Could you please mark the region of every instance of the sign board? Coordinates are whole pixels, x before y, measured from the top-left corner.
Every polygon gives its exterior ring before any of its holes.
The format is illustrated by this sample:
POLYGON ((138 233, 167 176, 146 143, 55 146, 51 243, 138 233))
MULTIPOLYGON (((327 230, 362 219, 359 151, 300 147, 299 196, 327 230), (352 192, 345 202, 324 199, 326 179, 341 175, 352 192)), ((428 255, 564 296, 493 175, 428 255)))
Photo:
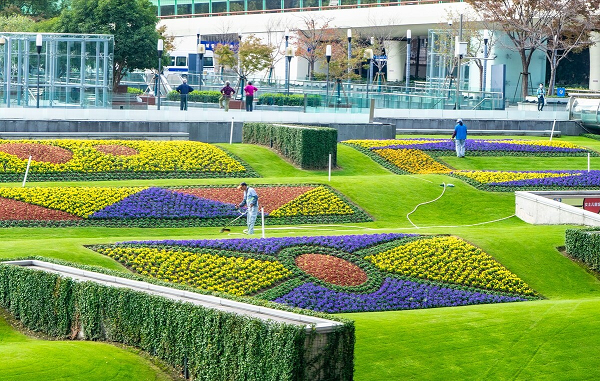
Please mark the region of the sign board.
POLYGON ((594 213, 600 213, 600 198, 584 198, 583 203, 583 209, 594 213))
POLYGON ((556 89, 557 95, 558 97, 562 97, 566 96, 566 89, 562 87, 560 87, 556 89))

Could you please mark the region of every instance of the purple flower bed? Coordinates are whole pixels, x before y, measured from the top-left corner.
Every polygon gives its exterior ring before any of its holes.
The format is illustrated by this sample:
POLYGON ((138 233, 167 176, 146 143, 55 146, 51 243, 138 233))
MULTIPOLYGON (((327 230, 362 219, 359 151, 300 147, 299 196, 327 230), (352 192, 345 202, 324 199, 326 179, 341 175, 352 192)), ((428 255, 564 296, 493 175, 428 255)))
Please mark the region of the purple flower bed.
MULTIPOLYGON (((587 152, 587 150, 580 148, 573 148, 555 147, 536 145, 521 144, 515 141, 507 140, 500 142, 495 142, 491 143, 483 140, 471 139, 466 139, 466 147, 467 151, 501 151, 505 152, 550 153, 570 153, 587 152)), ((454 142, 448 139, 440 139, 439 141, 420 144, 396 145, 383 146, 369 148, 373 150, 386 148, 391 149, 417 149, 427 151, 454 151, 455 147, 454 142)))
POLYGON ((295 237, 244 239, 189 240, 134 241, 122 242, 117 244, 167 245, 165 246, 177 246, 199 248, 211 248, 269 255, 274 255, 283 248, 288 247, 302 245, 315 245, 333 248, 352 253, 356 251, 369 246, 402 238, 419 236, 415 234, 402 234, 390 233, 386 234, 360 235, 295 237))
POLYGON ((334 291, 311 283, 307 283, 294 289, 289 293, 274 300, 275 302, 285 304, 290 306, 309 309, 321 312, 331 313, 414 309, 459 306, 475 304, 497 303, 523 301, 528 300, 522 297, 491 294, 455 289, 436 285, 415 282, 393 278, 386 278, 382 286, 378 291, 367 294, 359 294, 334 291))
POLYGON ((600 187, 600 170, 591 170, 590 172, 577 170, 572 170, 570 171, 544 171, 539 173, 569 173, 574 176, 560 177, 554 177, 519 180, 503 182, 496 182, 485 184, 489 186, 506 187, 600 187))
POLYGON ((89 218, 93 219, 112 218, 128 219, 131 218, 188 218, 192 217, 201 218, 234 217, 239 215, 236 206, 176 192, 170 190, 152 187, 131 195, 120 201, 92 214, 89 218))

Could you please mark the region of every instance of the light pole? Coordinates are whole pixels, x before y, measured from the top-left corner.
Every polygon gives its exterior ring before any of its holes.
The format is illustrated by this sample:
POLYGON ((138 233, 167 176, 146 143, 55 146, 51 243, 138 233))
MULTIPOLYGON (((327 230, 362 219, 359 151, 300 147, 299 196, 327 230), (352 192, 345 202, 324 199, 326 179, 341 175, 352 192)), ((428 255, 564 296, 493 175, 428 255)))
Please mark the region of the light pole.
POLYGON ((329 103, 329 95, 328 97, 329 91, 329 76, 330 62, 332 53, 332 49, 331 45, 327 45, 326 48, 326 55, 327 67, 326 88, 326 107, 328 107, 329 103))
POLYGON ((486 78, 487 66, 488 50, 489 34, 488 29, 484 30, 484 39, 483 37, 484 43, 484 60, 483 64, 482 83, 482 91, 485 92, 486 90, 486 78))
POLYGON ((240 88, 240 99, 243 103, 244 97, 244 77, 242 72, 242 68, 241 59, 240 53, 242 45, 242 33, 240 30, 238 33, 239 42, 238 49, 238 68, 240 88))
MULTIPOLYGON (((198 72, 200 64, 201 59, 199 57, 199 52, 197 52, 196 59, 196 74, 200 74, 198 72)), ((197 40, 196 45, 198 48, 199 50, 199 46, 201 41, 201 37, 200 30, 198 30, 197 33, 197 40)), ((198 84, 201 86, 201 83, 198 84)))
POLYGON ((161 73, 162 58, 163 52, 163 44, 164 44, 163 40, 159 38, 157 44, 158 65, 158 69, 157 84, 158 82, 157 90, 157 94, 158 98, 157 103, 157 109, 160 110, 161 100, 161 77, 160 79, 161 73))
POLYGON ((367 85, 366 90, 367 88, 367 99, 369 96, 369 80, 371 73, 372 68, 371 65, 373 57, 373 50, 371 49, 365 49, 364 56, 364 58, 366 58, 368 62, 368 68, 369 66, 368 72, 367 85))
MULTIPOLYGON (((287 52, 289 40, 290 32, 288 28, 286 28, 284 32, 285 42, 285 46, 286 58, 287 56, 287 52)), ((287 75, 288 75, 289 63, 287 59, 285 61, 286 85, 286 87, 288 82, 287 75)))
POLYGON ((407 94, 409 91, 410 69, 410 65, 411 43, 411 31, 409 28, 406 33, 406 38, 407 42, 406 47, 406 63, 405 86, 405 90, 407 94))
POLYGON ((202 88, 203 82, 203 59, 205 52, 206 54, 206 49, 204 44, 201 43, 197 45, 197 55, 200 59, 199 83, 199 90, 203 89, 202 88))
POLYGON ((291 60, 295 53, 293 48, 291 47, 287 47, 285 53, 287 66, 286 64, 286 94, 290 95, 289 94, 289 83, 291 60))
POLYGON ((42 47, 43 39, 42 34, 37 34, 36 39, 36 45, 38 58, 37 63, 37 91, 36 108, 39 108, 40 100, 40 58, 42 47))
POLYGON ((553 68, 554 74, 552 77, 552 82, 548 91, 548 94, 554 94, 554 90, 556 79, 556 69, 557 51, 558 37, 556 34, 553 39, 553 68))
MULTIPOLYGON (((373 64, 373 57, 374 55, 372 53, 369 67, 369 83, 372 84, 373 82, 373 71, 374 73, 373 64)), ((373 35, 370 39, 370 43, 371 47, 373 47, 375 43, 375 38, 373 35)), ((372 52, 372 49, 371 50, 372 52)))
POLYGON ((455 39, 455 55, 457 58, 457 77, 455 101, 455 109, 458 110, 460 109, 460 93, 461 71, 461 63, 463 56, 465 56, 467 52, 467 43, 462 41, 462 32, 463 20, 463 16, 461 13, 460 17, 459 34, 455 39))
POLYGON ((350 93, 351 83, 350 77, 351 75, 351 45, 352 35, 352 31, 349 27, 349 29, 347 29, 348 51, 348 70, 347 68, 348 74, 348 90, 350 93))

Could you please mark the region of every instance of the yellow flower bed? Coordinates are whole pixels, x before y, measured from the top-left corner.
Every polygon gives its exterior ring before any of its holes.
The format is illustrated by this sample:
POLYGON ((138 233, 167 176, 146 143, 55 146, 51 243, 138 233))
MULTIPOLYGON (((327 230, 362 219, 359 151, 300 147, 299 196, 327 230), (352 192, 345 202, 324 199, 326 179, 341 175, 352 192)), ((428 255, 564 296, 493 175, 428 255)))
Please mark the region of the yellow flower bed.
POLYGON ((422 151, 414 149, 387 149, 387 148, 373 151, 389 162, 395 165, 401 169, 410 173, 421 174, 428 174, 435 173, 437 174, 450 173, 451 169, 436 161, 433 158, 422 151))
POLYGON ((8 198, 57 210, 60 210, 85 218, 97 211, 124 199, 125 197, 145 189, 145 187, 35 187, 30 188, 0 188, 0 197, 8 198))
POLYGON ((370 261, 378 268, 382 270, 407 276, 435 281, 452 283, 472 287, 515 294, 528 295, 535 295, 535 291, 531 289, 528 285, 480 249, 454 237, 436 237, 416 241, 364 258, 370 261))
POLYGON ((580 174, 562 173, 538 173, 516 172, 492 171, 476 171, 462 170, 460 171, 454 171, 451 173, 462 176, 467 177, 483 184, 500 182, 504 182, 522 180, 541 178, 560 177, 568 177, 580 174))
POLYGON ((484 140, 485 142, 492 143, 504 143, 524 145, 537 146, 543 146, 564 148, 581 149, 587 149, 583 147, 573 143, 560 141, 536 140, 507 140, 493 139, 491 140, 484 140))
POLYGON ((439 142, 439 139, 424 140, 410 139, 390 139, 382 140, 366 139, 364 140, 347 140, 343 142, 346 143, 356 145, 364 148, 379 147, 394 145, 412 145, 419 144, 434 143, 439 142))
POLYGON ((194 286, 202 289, 227 293, 240 296, 251 294, 280 280, 288 277, 293 274, 281 264, 276 262, 237 257, 229 257, 205 253, 198 253, 183 251, 169 251, 162 249, 143 247, 137 248, 117 247, 115 248, 103 248, 98 251, 130 267, 135 271, 143 275, 154 277, 161 280, 194 286))
MULTIPOLYGON (((168 171, 221 172, 227 173, 245 171, 244 166, 240 163, 227 155, 224 151, 213 145, 201 142, 181 141, 151 141, 117 140, 0 140, 1 144, 20 143, 28 143, 53 145, 70 150, 73 154, 73 158, 64 164, 32 161, 30 171, 39 173, 58 172, 81 172, 142 171, 168 171), (93 147, 97 145, 121 145, 136 149, 140 154, 128 156, 106 154, 93 147)), ((24 172, 28 161, 0 151, 0 160, 4 163, 6 172, 24 172)))
POLYGON ((344 215, 355 214, 351 207, 334 193, 324 187, 320 186, 309 191, 280 207, 269 214, 272 217, 306 216, 325 215, 344 215))

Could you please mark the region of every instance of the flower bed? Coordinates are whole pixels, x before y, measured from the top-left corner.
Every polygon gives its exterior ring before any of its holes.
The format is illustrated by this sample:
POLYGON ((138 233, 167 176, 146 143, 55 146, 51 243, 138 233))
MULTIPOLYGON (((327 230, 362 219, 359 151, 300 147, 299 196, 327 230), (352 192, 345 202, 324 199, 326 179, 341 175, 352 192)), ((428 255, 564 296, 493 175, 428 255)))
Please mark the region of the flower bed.
MULTIPOLYGON (((453 170, 444 163, 440 162, 439 156, 454 155, 454 143, 449 139, 424 139, 360 140, 350 140, 343 142, 356 148, 393 172, 400 174, 449 174, 484 190, 497 191, 564 189, 581 189, 600 188, 600 174, 596 171, 567 170, 557 171, 496 171, 474 170, 453 170)), ((587 155, 598 156, 597 152, 567 142, 501 139, 477 140, 467 139, 465 145, 469 156, 582 156, 587 155)))
POLYGON ((194 178, 217 177, 258 177, 255 171, 239 159, 217 147, 206 143, 185 141, 83 140, 0 140, 0 181, 19 181, 23 179, 29 157, 32 159, 28 176, 29 181, 70 180, 101 180, 147 178, 194 178))
POLYGON ((93 250, 113 258, 138 273, 164 280, 197 287, 209 291, 219 291, 237 295, 247 295, 288 305, 323 312, 378 311, 521 301, 539 297, 535 291, 483 251, 455 237, 426 237, 409 234, 362 235, 298 237, 247 239, 138 241, 90 246, 93 250))
MULTIPOLYGON (((179 226, 221 226, 239 215, 237 207, 243 196, 241 191, 232 186, 191 186, 178 188, 140 187, 56 187, 0 188, 0 203, 8 208, 0 213, 0 226, 24 226, 49 225, 62 226, 73 225, 162 227, 179 226)), ((273 186, 255 186, 259 196, 259 205, 265 208, 265 224, 327 223, 362 222, 371 220, 364 212, 333 189, 325 185, 273 186)), ((240 218, 236 225, 245 225, 245 218, 240 218)))

